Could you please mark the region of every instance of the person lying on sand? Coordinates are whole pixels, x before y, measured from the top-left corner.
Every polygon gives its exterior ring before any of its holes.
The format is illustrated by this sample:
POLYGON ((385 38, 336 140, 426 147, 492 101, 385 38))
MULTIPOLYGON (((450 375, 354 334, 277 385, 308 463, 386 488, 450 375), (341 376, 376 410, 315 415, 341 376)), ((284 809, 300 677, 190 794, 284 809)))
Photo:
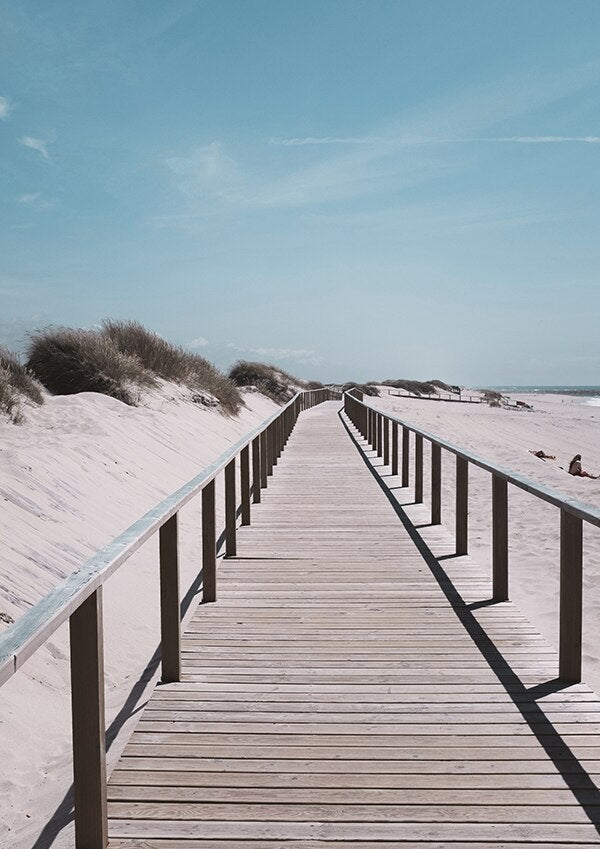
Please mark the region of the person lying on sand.
POLYGON ((542 450, 540 450, 536 451, 530 450, 530 454, 531 453, 535 456, 543 460, 555 460, 557 456, 553 455, 549 455, 547 454, 542 450))
POLYGON ((581 460, 581 454, 576 454, 570 463, 568 471, 571 475, 590 478, 594 479, 598 479, 598 476, 595 476, 586 471, 582 469, 581 460))

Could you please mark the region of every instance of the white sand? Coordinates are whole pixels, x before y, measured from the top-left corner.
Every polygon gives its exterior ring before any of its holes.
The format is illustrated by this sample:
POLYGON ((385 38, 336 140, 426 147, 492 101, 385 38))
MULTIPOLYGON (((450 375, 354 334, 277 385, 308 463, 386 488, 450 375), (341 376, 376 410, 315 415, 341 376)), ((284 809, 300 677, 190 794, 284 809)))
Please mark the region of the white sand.
MULTIPOLYGON (((246 408, 234 419, 191 402, 189 391, 166 384, 135 409, 96 393, 50 398, 41 409, 30 409, 22 426, 0 421, 0 611, 16 617, 162 498, 179 487, 275 410, 276 405, 258 393, 245 392, 246 408)), ((67 631, 65 625, 0 691, 0 847, 30 849, 72 782, 67 631)), ((159 643, 157 541, 154 537, 104 586, 107 722, 111 725, 159 643)), ((181 511, 181 587, 185 593, 200 567, 200 498, 181 511)), ((114 763, 137 717, 126 723, 108 755, 109 767, 114 763)), ((72 847, 72 825, 61 831, 54 843, 40 842, 40 846, 72 847)), ((224 494, 217 488, 217 503, 221 509, 224 494)), ((217 528, 222 528, 222 509, 217 528)))
MULTIPOLYGON (((581 453, 583 468, 600 475, 600 408, 573 397, 553 395, 510 395, 511 399, 523 400, 533 405, 534 411, 490 408, 487 404, 477 405, 391 397, 383 387, 381 397, 367 399, 374 407, 392 412, 399 417, 472 452, 587 504, 600 507, 600 481, 574 477, 566 473, 570 459, 577 453, 581 453), (530 454, 530 449, 557 456, 555 461, 543 461, 530 454)), ((559 545, 559 510, 514 487, 509 487, 509 565, 510 595, 552 645, 557 647, 558 629, 559 545)), ((597 612, 600 608, 600 529, 584 524, 584 680, 600 693, 600 635, 597 612)), ((491 475, 471 465, 469 483, 469 532, 470 554, 482 564, 491 565, 491 475)), ((442 522, 450 531, 454 529, 455 458, 442 451, 442 522)), ((429 501, 430 444, 424 443, 424 500, 429 501)), ((411 484, 414 470, 411 453, 411 484)))

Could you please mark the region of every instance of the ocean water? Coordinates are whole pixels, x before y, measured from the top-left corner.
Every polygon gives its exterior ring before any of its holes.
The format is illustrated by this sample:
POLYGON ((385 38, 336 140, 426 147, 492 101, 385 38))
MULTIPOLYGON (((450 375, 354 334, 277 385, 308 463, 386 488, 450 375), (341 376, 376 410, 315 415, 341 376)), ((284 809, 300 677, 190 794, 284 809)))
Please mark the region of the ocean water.
POLYGON ((505 385, 503 386, 494 386, 493 389, 506 393, 529 393, 552 394, 574 396, 580 398, 581 403, 588 404, 595 406, 600 406, 600 385, 567 386, 553 385, 505 385))

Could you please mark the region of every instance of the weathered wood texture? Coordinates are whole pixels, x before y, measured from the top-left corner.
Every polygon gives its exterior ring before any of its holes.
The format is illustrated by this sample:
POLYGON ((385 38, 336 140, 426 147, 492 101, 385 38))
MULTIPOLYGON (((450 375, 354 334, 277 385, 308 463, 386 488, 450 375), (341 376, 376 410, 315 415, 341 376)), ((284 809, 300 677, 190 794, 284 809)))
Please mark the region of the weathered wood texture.
MULTIPOLYGON (((413 542, 416 531, 402 523, 338 416, 339 403, 327 403, 302 414, 263 499, 252 512, 252 526, 239 528, 237 556, 219 562, 219 603, 199 606, 183 634, 182 681, 157 688, 108 783, 109 825, 112 849, 243 849, 375 849, 379 847, 506 849, 599 845, 600 795, 594 780, 600 776, 600 701, 584 684, 543 689, 557 675, 557 657, 511 603, 477 605, 491 595, 491 578, 467 556, 435 562, 413 542)), ((356 437, 385 482, 388 477, 375 450, 356 437)), ((439 525, 429 532, 448 538, 448 550, 454 551, 455 538, 439 525)), ((578 540, 574 534, 564 562, 576 560, 578 540)))

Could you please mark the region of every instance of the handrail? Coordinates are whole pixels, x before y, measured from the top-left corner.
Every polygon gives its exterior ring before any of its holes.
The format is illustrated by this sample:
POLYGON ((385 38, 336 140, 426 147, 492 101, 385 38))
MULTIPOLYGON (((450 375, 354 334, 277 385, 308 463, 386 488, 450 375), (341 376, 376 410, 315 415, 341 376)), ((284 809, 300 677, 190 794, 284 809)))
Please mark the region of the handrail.
POLYGON ((75 836, 77 849, 105 849, 107 840, 103 640, 102 635, 102 588, 105 581, 155 533, 159 532, 162 680, 166 683, 180 680, 181 664, 180 632, 181 628, 178 553, 178 513, 197 493, 202 493, 202 552, 203 602, 215 602, 217 597, 215 509, 215 477, 223 471, 225 475, 225 556, 236 554, 237 509, 236 496, 236 457, 240 457, 239 469, 242 525, 250 525, 250 497, 257 504, 301 411, 333 398, 341 398, 341 393, 324 388, 298 392, 281 408, 229 448, 188 482, 160 502, 65 579, 0 635, 0 688, 67 619, 70 625, 71 683, 75 810, 75 836))
MULTIPOLYGON (((7 681, 36 650, 67 620, 71 612, 83 602, 168 520, 212 480, 245 447, 259 434, 278 418, 283 410, 279 410, 224 452, 213 462, 188 482, 156 505, 55 587, 41 600, 20 617, 0 635, 0 686, 7 681)), ((284 410, 291 406, 302 393, 298 393, 285 405, 284 410)))
MULTIPOLYGON (((491 473, 527 492, 534 495, 551 504, 567 511, 573 515, 596 526, 600 527, 600 509, 585 504, 560 493, 521 475, 482 458, 466 449, 455 445, 415 425, 388 413, 377 410, 383 417, 399 425, 446 450, 491 473)), ((367 408, 377 409, 359 401, 367 408)))
POLYGON ((456 456, 455 536, 457 556, 468 554, 468 470, 470 463, 492 474, 492 602, 503 602, 509 599, 508 564, 508 483, 560 509, 560 599, 559 622, 559 677, 566 683, 578 683, 581 679, 582 654, 583 570, 583 521, 600 528, 600 510, 576 500, 480 457, 395 416, 378 410, 357 397, 356 393, 345 392, 344 397, 344 411, 358 432, 382 460, 384 466, 391 465, 392 477, 400 473, 402 487, 409 486, 410 448, 410 434, 414 433, 414 485, 415 503, 423 503, 423 439, 431 443, 431 525, 441 524, 442 510, 442 449, 456 456), (399 427, 402 428, 401 451, 401 469, 399 463, 399 427), (390 441, 390 423, 393 427, 390 441))

